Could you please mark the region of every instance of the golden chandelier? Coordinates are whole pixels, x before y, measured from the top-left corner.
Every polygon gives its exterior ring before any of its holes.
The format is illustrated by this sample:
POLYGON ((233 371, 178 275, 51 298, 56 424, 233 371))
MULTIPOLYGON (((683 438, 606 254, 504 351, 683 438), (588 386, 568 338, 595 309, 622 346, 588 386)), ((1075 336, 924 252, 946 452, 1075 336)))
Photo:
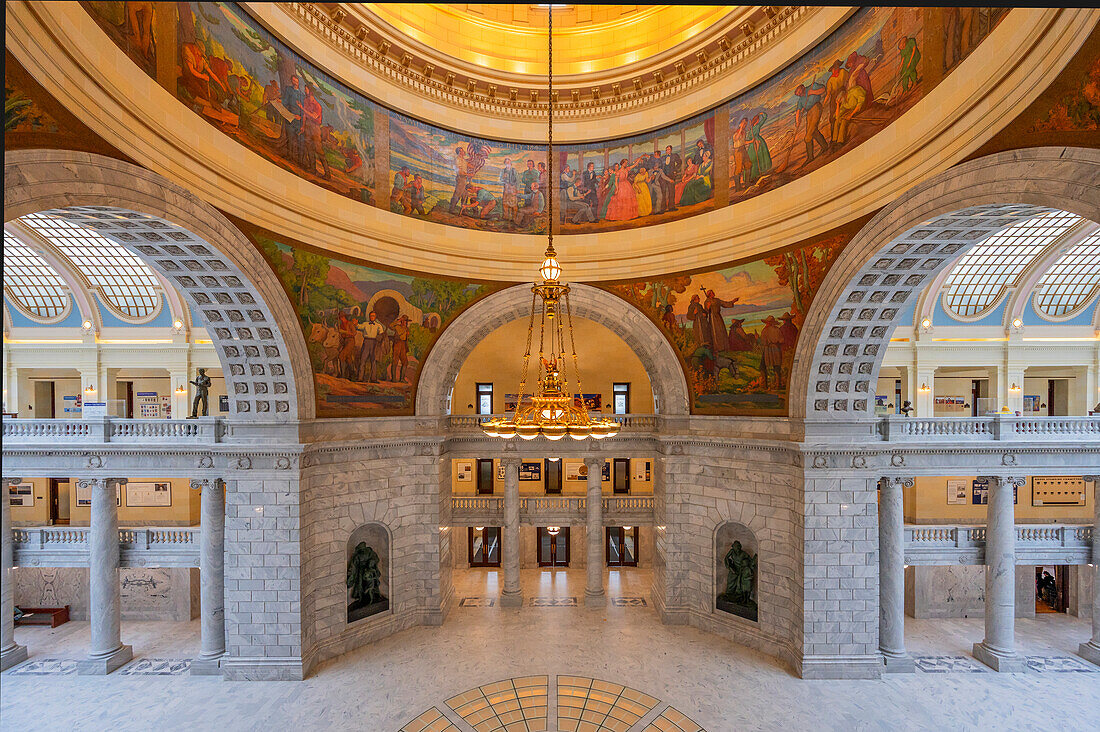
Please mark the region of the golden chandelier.
MULTIPOLYGON (((532 286, 532 302, 526 347, 514 415, 483 421, 480 426, 488 437, 532 439, 540 435, 550 440, 559 440, 567 435, 576 440, 591 438, 600 439, 615 435, 619 430, 619 423, 612 419, 590 417, 581 388, 569 301, 569 285, 559 282, 562 272, 553 244, 554 197, 548 189, 548 245, 540 271, 543 282, 532 286), (540 314, 539 363, 538 389, 529 396, 526 392, 536 314, 540 314), (567 371, 565 332, 568 328, 570 354, 576 383, 577 397, 572 394, 567 371)), ((547 182, 553 181, 553 120, 552 25, 553 7, 549 11, 548 38, 548 81, 549 93, 547 182)))

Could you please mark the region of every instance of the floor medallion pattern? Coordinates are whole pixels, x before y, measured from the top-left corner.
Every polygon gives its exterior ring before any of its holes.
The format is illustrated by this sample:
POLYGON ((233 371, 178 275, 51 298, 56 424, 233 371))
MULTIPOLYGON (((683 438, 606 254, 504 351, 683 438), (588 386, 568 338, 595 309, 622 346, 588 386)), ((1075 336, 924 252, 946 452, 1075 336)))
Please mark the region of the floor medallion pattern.
POLYGON ((458 695, 447 700, 446 705, 453 710, 477 732, 495 732, 500 729, 509 732, 547 732, 548 676, 530 676, 510 679, 479 687, 458 695))
POLYGON ((43 658, 45 659, 32 659, 10 669, 7 673, 14 675, 25 675, 54 674, 65 675, 76 674, 78 661, 73 659, 43 658))

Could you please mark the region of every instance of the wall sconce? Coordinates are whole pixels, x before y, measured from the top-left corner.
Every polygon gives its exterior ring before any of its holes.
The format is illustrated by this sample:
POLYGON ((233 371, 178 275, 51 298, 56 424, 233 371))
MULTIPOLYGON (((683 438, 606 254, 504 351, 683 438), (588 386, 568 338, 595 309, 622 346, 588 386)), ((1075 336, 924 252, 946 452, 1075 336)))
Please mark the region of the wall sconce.
POLYGON ((1012 320, 1012 327, 1018 329, 1022 328, 1022 319, 1018 317, 1012 320))
POLYGON ((631 531, 633 527, 631 526, 623 526, 624 531, 631 531))
POLYGON ((923 318, 920 324, 920 327, 923 332, 930 332, 932 329, 932 324, 930 318, 923 318))
POLYGON ((85 334, 91 333, 93 330, 93 324, 91 320, 83 320, 81 327, 85 334))
POLYGON ((474 527, 475 531, 484 531, 485 526, 476 526, 474 527))
POLYGON ((92 395, 96 393, 96 389, 94 385, 90 384, 84 389, 84 393, 88 395, 92 395))
POLYGON ((175 393, 181 396, 186 394, 187 390, 185 386, 181 384, 176 388, 175 393))
POLYGON ((184 324, 182 320, 179 319, 175 319, 172 324, 173 331, 178 334, 182 332, 184 324))
POLYGON ((931 391, 931 389, 927 384, 922 382, 921 386, 919 387, 919 391, 922 393, 927 393, 931 391))
POLYGON ((560 459, 560 457, 552 457, 548 458, 550 462, 558 462, 560 459))
POLYGON ((556 526, 547 526, 547 533, 551 536, 557 536, 560 532, 560 527, 556 526))
POLYGON ((1022 390, 1021 389, 1015 382, 1013 382, 1009 390, 1014 393, 1018 393, 1022 390))

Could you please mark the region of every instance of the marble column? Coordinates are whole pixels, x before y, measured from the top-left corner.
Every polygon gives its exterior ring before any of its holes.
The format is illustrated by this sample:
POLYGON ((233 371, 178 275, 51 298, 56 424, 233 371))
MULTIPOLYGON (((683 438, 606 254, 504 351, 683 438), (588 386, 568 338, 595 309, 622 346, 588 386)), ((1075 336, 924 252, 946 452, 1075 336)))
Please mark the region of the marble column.
POLYGON ((915 662, 905 649, 904 630, 905 625, 904 514, 903 488, 914 486, 913 479, 885 478, 880 481, 879 518, 879 649, 884 659, 886 673, 915 673, 915 662))
POLYGON ((1026 661, 1016 652, 1014 641, 1016 566, 1015 548, 1016 532, 1014 510, 1014 488, 1024 484, 1024 478, 996 476, 988 477, 989 489, 987 512, 985 551, 986 576, 985 589, 985 639, 973 646, 973 656, 998 672, 1022 672, 1026 670, 1026 661))
POLYGON ((602 512, 602 471, 605 459, 590 457, 584 459, 587 470, 587 496, 586 503, 587 509, 586 532, 586 572, 585 605, 591 607, 606 607, 606 596, 603 584, 604 574, 604 564, 603 545, 605 534, 602 512))
POLYGON ((1092 663, 1100 665, 1100 475, 1085 476, 1086 481, 1092 483, 1093 489, 1094 522, 1092 538, 1092 550, 1091 563, 1094 568, 1092 587, 1092 635, 1090 641, 1081 644, 1078 653, 1084 658, 1092 663))
POLYGON ((505 469, 504 524, 502 536, 503 587, 501 597, 501 607, 522 607, 523 599, 520 583, 520 511, 518 486, 519 480, 518 476, 520 463, 519 458, 505 458, 500 461, 505 469))
POLYGON ((21 482, 19 478, 5 477, 2 481, 3 494, 0 498, 0 531, 2 535, 0 572, 2 572, 2 587, 0 587, 0 672, 28 659, 27 647, 17 644, 14 637, 14 607, 13 588, 14 580, 12 534, 9 489, 11 485, 21 482))
POLYGON ((88 657, 77 664, 77 673, 85 675, 102 675, 112 672, 132 659, 132 646, 121 644, 120 633, 120 580, 119 575, 120 551, 116 489, 127 482, 125 478, 79 480, 79 487, 91 489, 89 544, 89 615, 91 630, 91 643, 88 657))
POLYGON ((221 662, 226 650, 224 600, 224 567, 225 511, 224 482, 219 479, 191 480, 192 489, 201 489, 200 560, 200 595, 201 651, 199 656, 191 662, 190 671, 191 675, 221 675, 221 662))

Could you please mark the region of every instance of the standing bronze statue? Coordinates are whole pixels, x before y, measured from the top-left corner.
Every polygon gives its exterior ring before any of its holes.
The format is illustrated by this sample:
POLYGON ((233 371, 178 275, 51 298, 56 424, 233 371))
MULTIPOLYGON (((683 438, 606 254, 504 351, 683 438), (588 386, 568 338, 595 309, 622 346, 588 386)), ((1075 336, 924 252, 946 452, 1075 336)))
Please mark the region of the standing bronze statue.
POLYGON ((740 541, 735 541, 725 556, 724 563, 728 571, 726 590, 716 598, 718 609, 753 620, 757 620, 757 602, 751 597, 756 576, 758 555, 751 555, 743 549, 740 541))
POLYGON ((364 542, 360 542, 355 548, 348 562, 346 583, 353 601, 348 607, 348 621, 352 622, 388 609, 388 600, 381 594, 381 579, 380 558, 375 550, 364 542))
POLYGON ((196 418, 200 400, 202 405, 202 416, 208 416, 208 394, 212 381, 206 374, 205 368, 198 368, 197 379, 188 382, 196 386, 196 394, 193 400, 191 416, 188 418, 196 418))

